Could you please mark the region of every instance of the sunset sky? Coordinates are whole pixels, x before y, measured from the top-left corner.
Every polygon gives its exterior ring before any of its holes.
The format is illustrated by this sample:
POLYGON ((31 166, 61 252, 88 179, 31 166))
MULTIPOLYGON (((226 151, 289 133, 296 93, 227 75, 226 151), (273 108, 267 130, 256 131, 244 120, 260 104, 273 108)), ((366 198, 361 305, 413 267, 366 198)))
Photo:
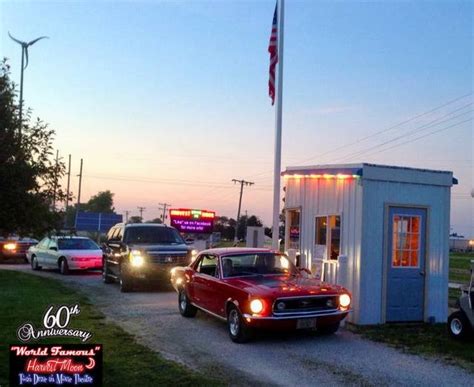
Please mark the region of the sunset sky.
MULTIPOLYGON (((158 217, 158 202, 169 202, 175 207, 205 208, 227 216, 236 217, 239 189, 230 179, 254 180, 255 185, 245 189, 242 210, 260 216, 267 225, 271 223, 274 114, 267 91, 269 56, 267 50, 275 1, 74 1, 4 1, 0 2, 0 54, 10 59, 13 80, 19 83, 20 47, 8 38, 8 31, 21 40, 31 40, 44 34, 50 37, 29 48, 30 64, 25 73, 25 104, 57 131, 56 145, 65 160, 72 153, 74 175, 78 173, 80 157, 84 159, 83 201, 103 189, 114 191, 117 211, 138 215, 137 206, 145 206, 144 219, 158 217)), ((357 162, 369 162, 453 171, 461 183, 452 190, 452 230, 474 238, 472 185, 474 180, 472 108, 473 72, 473 3, 469 1, 374 1, 286 1, 283 116, 283 166, 357 162)), ((72 188, 77 195, 77 180, 74 176, 72 188)))

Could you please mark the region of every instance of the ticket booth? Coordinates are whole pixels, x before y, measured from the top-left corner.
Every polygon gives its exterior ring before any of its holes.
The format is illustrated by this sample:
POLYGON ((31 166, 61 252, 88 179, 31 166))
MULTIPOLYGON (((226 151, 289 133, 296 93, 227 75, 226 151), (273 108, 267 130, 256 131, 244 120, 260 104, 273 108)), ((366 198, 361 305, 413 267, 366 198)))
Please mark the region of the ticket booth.
POLYGON ((375 324, 389 322, 416 321, 446 321, 448 311, 447 300, 448 296, 450 201, 451 186, 457 183, 451 172, 369 164, 352 164, 305 167, 288 167, 283 174, 285 181, 285 249, 296 251, 298 265, 310 269, 316 278, 345 286, 353 293, 354 311, 349 319, 359 324, 375 324))

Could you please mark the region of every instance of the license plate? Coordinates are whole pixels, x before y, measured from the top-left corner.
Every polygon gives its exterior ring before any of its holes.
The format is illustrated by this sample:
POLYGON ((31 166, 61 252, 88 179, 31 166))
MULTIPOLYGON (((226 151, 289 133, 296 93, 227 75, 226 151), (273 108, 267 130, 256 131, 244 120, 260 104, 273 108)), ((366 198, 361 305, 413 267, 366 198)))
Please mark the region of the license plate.
POLYGON ((316 318, 308 318, 304 319, 298 319, 297 322, 297 329, 306 329, 315 328, 316 326, 316 318))

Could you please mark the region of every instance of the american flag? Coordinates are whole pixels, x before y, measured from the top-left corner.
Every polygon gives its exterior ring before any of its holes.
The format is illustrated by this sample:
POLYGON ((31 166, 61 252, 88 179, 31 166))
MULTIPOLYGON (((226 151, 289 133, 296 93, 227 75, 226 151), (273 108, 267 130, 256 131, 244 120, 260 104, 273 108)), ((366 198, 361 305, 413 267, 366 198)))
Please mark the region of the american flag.
POLYGON ((269 44, 268 51, 270 54, 269 77, 269 83, 268 81, 269 89, 269 95, 272 100, 272 105, 274 104, 275 98, 275 69, 278 62, 278 22, 277 11, 278 3, 275 8, 269 44))

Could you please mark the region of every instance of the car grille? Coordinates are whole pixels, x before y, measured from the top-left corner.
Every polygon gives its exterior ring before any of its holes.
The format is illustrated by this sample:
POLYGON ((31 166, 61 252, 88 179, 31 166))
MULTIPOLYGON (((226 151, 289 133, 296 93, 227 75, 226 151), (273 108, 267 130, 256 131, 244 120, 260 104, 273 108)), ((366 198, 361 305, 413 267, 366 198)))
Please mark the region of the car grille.
POLYGON ((172 266, 188 264, 189 260, 186 252, 161 252, 149 251, 147 253, 152 263, 172 266))
POLYGON ((330 296, 312 296, 306 297, 284 298, 277 299, 273 305, 273 313, 277 316, 295 314, 315 314, 319 312, 323 313, 324 312, 335 311, 338 307, 338 297, 334 295, 330 296))

